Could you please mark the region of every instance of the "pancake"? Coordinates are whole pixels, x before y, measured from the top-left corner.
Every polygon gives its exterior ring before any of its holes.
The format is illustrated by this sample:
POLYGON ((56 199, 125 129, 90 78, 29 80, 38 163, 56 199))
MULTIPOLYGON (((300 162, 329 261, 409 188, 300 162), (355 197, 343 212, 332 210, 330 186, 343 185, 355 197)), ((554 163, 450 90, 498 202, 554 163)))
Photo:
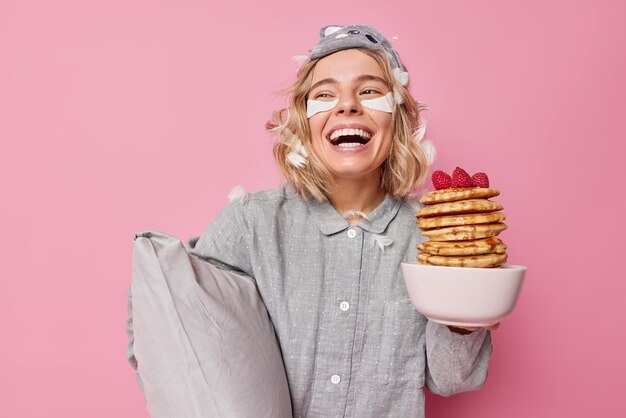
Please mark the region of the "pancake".
POLYGON ((441 203, 428 205, 420 209, 416 214, 418 218, 442 215, 446 215, 470 213, 493 212, 503 209, 499 203, 490 201, 486 199, 471 199, 467 200, 441 203))
POLYGON ((416 246, 421 252, 433 255, 454 256, 481 255, 480 254, 496 253, 504 254, 507 247, 498 237, 490 237, 488 238, 466 241, 427 241, 416 246))
POLYGON ((487 188, 473 187, 471 188, 449 188, 432 191, 420 198, 420 203, 428 205, 438 203, 472 199, 484 198, 485 199, 496 196, 500 194, 499 190, 492 188, 487 188))
POLYGON ((459 225, 464 225, 479 224, 499 222, 506 219, 505 215, 501 212, 494 212, 490 213, 464 214, 423 218, 418 220, 417 223, 421 230, 459 225))
POLYGON ((453 226, 442 228, 421 231, 423 235, 434 241, 460 241, 471 240, 496 236, 508 227, 503 223, 498 222, 498 223, 453 226))
POLYGON ((423 263, 437 266, 456 267, 466 267, 483 268, 498 267, 506 262, 507 258, 507 254, 488 254, 468 256, 449 257, 443 256, 432 255, 425 253, 420 253, 417 257, 419 261, 423 263))

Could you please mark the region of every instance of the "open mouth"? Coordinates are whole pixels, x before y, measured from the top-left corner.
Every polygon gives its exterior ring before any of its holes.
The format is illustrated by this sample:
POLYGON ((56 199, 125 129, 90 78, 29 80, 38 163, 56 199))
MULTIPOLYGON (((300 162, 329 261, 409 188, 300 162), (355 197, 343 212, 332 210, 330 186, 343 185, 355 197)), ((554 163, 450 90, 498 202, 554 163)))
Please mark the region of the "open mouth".
POLYGON ((337 129, 331 132, 327 137, 327 138, 332 145, 338 146, 344 148, 357 147, 368 143, 372 137, 372 133, 363 129, 341 128, 343 129, 337 129))

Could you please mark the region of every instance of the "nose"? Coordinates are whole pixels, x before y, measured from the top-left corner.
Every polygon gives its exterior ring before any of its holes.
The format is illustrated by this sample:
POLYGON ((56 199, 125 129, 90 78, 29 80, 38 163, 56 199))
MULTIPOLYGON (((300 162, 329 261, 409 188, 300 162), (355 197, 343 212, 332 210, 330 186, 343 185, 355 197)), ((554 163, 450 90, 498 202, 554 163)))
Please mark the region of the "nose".
POLYGON ((335 108, 335 113, 338 115, 356 115, 362 113, 362 108, 361 104, 356 96, 352 94, 348 94, 341 96, 338 103, 335 108))

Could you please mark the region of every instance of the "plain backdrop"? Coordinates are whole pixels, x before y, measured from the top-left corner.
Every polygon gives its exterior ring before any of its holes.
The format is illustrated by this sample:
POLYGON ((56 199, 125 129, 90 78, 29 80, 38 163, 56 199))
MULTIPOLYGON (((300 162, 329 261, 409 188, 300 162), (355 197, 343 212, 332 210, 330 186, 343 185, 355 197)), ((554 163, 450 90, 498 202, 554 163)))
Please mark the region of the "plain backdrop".
POLYGON ((271 154, 273 139, 264 130, 266 119, 285 102, 276 92, 293 81, 298 66, 290 57, 306 53, 317 41, 321 25, 370 23, 391 39, 411 74, 413 96, 429 105, 427 134, 440 152, 433 169, 485 171, 500 193, 509 228, 500 235, 509 247, 509 263, 529 266, 526 281, 517 308, 494 333, 494 349, 488 379, 483 389, 446 398, 427 394, 427 417, 624 417, 626 318, 624 180, 626 93, 626 6, 623 1, 372 1, 348 2, 137 0, 4 0, 0 2, 0 361, 0 417, 118 418, 147 417, 144 400, 125 357, 126 292, 131 280, 132 234, 153 228, 184 239, 201 234, 238 184, 251 191, 277 187, 281 181, 271 154))

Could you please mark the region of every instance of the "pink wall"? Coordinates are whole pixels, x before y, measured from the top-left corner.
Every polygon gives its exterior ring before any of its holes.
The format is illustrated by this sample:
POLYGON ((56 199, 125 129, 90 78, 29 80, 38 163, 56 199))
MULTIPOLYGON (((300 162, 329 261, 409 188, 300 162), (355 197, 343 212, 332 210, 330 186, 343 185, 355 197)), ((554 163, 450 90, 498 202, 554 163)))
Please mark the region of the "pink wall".
POLYGON ((295 1, 235 2, 118 0, 100 1, 70 0, 44 1, 6 0, 0 3, 0 304, 2 377, 0 381, 0 417, 146 417, 144 402, 125 357, 126 288, 129 284, 133 233, 153 228, 184 238, 201 233, 226 200, 229 188, 241 183, 248 191, 274 187, 280 182, 271 157, 271 141, 262 128, 272 109, 283 103, 272 92, 290 83, 298 66, 289 57, 308 52, 323 24, 370 23, 391 37, 412 74, 414 96, 430 105, 428 133, 440 150, 436 169, 452 170, 458 164, 471 172, 486 171, 501 195, 510 228, 501 235, 510 249, 510 263, 529 265, 527 281, 516 311, 494 333, 494 352, 488 381, 482 390, 446 398, 427 396, 428 417, 618 417, 626 413, 622 400, 626 367, 622 353, 626 338, 626 283, 616 267, 624 262, 624 197, 626 33, 623 1, 467 1, 347 2, 315 0, 306 10, 295 1))

